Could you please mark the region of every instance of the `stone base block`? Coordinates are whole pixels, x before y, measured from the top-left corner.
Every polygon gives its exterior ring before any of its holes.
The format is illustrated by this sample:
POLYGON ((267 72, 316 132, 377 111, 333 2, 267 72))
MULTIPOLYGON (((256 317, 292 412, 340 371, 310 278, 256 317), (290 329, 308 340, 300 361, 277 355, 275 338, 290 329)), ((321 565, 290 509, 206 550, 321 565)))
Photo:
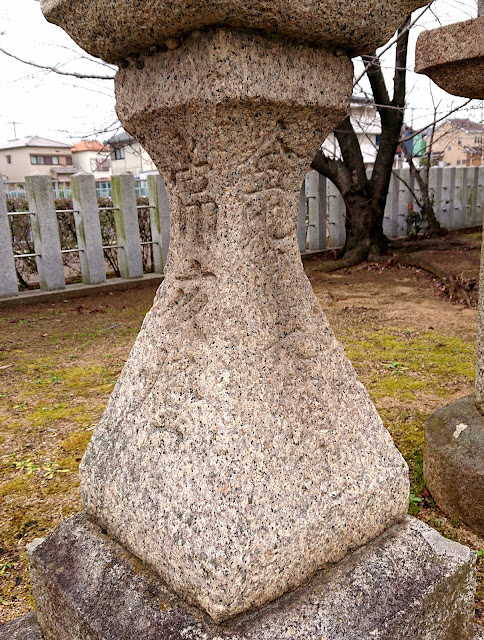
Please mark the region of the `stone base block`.
POLYGON ((37 621, 36 612, 31 612, 11 622, 1 625, 0 626, 0 640, 43 640, 43 636, 37 621))
POLYGON ((469 640, 474 637, 474 554, 467 548, 446 539, 418 520, 408 518, 337 564, 320 571, 308 584, 256 611, 244 613, 219 626, 199 609, 187 605, 156 576, 117 543, 103 533, 84 512, 64 522, 50 537, 30 547, 31 580, 39 619, 46 640, 232 640, 454 640, 469 640))
MULTIPOLYGON (((32 612, 14 621, 0 626, 0 640, 44 640, 44 637, 41 633, 40 628, 38 625, 35 612, 32 612)), ((484 627, 475 625, 475 630, 473 640, 484 640, 484 627)))
POLYGON ((459 519, 479 535, 484 535, 484 417, 477 410, 474 395, 460 399, 435 412, 429 417, 425 427, 424 466, 424 474, 426 485, 437 503, 450 517, 459 519))

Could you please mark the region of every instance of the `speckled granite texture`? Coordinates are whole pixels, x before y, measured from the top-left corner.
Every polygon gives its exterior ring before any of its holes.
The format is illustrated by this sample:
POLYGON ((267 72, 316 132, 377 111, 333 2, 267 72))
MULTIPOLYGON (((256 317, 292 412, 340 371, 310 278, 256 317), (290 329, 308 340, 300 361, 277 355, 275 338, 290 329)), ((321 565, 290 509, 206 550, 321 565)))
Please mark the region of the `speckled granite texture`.
POLYGON ((352 66, 347 54, 371 50, 389 38, 411 10, 425 4, 420 0, 278 1, 190 0, 43 0, 42 9, 90 53, 121 63, 116 80, 117 111, 123 125, 150 153, 165 180, 171 208, 171 243, 165 278, 81 465, 81 494, 86 509, 116 539, 158 573, 188 604, 201 606, 217 623, 261 606, 311 578, 320 569, 370 541, 405 516, 409 486, 407 468, 329 326, 303 272, 296 237, 297 206, 302 178, 320 142, 345 117, 352 91, 352 66))
MULTIPOLYGON (((481 246, 481 254, 479 278, 478 320, 477 329, 477 340, 476 353, 477 357, 476 368, 475 395, 475 399, 477 410, 484 416, 484 248, 481 246)), ((483 452, 483 468, 484 466, 484 450, 483 452)), ((484 234, 483 236, 483 245, 484 243, 484 234)))
POLYGON ((44 637, 38 624, 37 617, 35 612, 31 612, 11 622, 4 624, 0 624, 0 640, 43 640, 44 637))
POLYGON ((474 631, 472 623, 475 554, 465 547, 443 538, 425 524, 407 517, 404 522, 391 528, 381 536, 328 570, 317 574, 309 584, 253 613, 238 616, 225 625, 216 625, 197 608, 187 606, 156 576, 99 530, 83 513, 65 522, 31 554, 30 561, 33 588, 38 608, 38 618, 48 640, 319 640, 471 640, 474 631))
POLYGON ((320 49, 219 29, 183 43, 178 49, 148 57, 142 70, 132 66, 119 72, 116 82, 117 110, 124 127, 142 143, 164 176, 172 208, 170 252, 165 278, 80 467, 83 505, 122 544, 154 569, 187 601, 198 605, 218 621, 266 603, 311 577, 317 570, 377 536, 406 513, 409 487, 407 468, 323 314, 304 273, 295 236, 300 183, 320 140, 343 118, 351 91, 352 68, 348 59, 320 49))
POLYGON ((450 25, 420 34, 417 42, 415 66, 416 72, 427 75, 440 87, 452 94, 469 98, 484 99, 484 15, 476 19, 450 25))
POLYGON ((63 28, 80 46, 93 55, 114 62, 124 57, 165 43, 167 38, 185 35, 193 30, 213 25, 253 28, 322 44, 326 43, 355 53, 369 53, 392 36, 407 14, 426 3, 422 0, 348 0, 344 2, 328 0, 262 0, 243 2, 239 0, 135 0, 41 0, 42 9, 47 19, 63 28))

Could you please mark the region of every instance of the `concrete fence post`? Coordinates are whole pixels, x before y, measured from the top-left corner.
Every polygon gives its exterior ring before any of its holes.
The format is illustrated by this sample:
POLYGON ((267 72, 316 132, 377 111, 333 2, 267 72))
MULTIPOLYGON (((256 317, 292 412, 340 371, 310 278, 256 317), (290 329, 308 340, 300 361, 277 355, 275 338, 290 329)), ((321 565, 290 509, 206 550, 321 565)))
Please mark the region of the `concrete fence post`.
POLYGON ((342 196, 336 186, 330 181, 328 181, 327 186, 328 216, 328 224, 331 248, 344 246, 346 238, 346 210, 342 196))
POLYGON ((409 192, 406 184, 410 184, 410 172, 408 168, 394 170, 394 172, 398 194, 396 217, 397 222, 396 229, 397 237, 403 237, 407 236, 409 228, 408 217, 409 213, 408 206, 409 202, 408 197, 409 192))
POLYGON ((442 187, 443 167, 431 167, 429 173, 429 192, 433 195, 434 209, 435 215, 438 221, 443 225, 442 218, 442 187))
POLYGON ((394 194, 396 190, 398 195, 398 185, 396 184, 397 180, 392 172, 389 186, 384 213, 383 226, 383 231, 387 237, 392 238, 397 235, 397 224, 396 215, 394 215, 396 208, 394 204, 394 194))
POLYGON ((112 195, 117 242, 119 246, 119 262, 121 277, 126 278, 135 278, 143 276, 142 254, 135 187, 134 176, 130 174, 123 174, 111 177, 112 195))
POLYGON ((301 253, 305 253, 307 249, 306 244, 306 219, 307 215, 306 196, 306 175, 302 182, 300 193, 298 208, 297 227, 297 236, 299 249, 301 253))
POLYGON ((455 195, 454 202, 454 210, 456 218, 460 222, 462 226, 467 227, 472 226, 469 217, 468 219, 467 200, 468 167, 464 167, 456 173, 455 195))
POLYGON ((453 167, 444 167, 442 170, 441 204, 440 208, 441 216, 440 223, 449 230, 454 228, 452 215, 453 211, 452 203, 453 191, 453 184, 455 187, 455 172, 457 170, 453 167))
POLYGON ((94 175, 80 172, 71 177, 71 187, 77 240, 83 284, 96 284, 106 281, 106 276, 98 204, 94 175))
POLYGON ((51 291, 65 288, 65 281, 57 216, 55 206, 53 187, 51 177, 44 175, 26 176, 26 185, 29 208, 33 213, 31 217, 31 226, 34 243, 36 258, 39 280, 41 289, 51 291))
POLYGON ((467 218, 469 222, 468 226, 479 225, 476 214, 477 194, 478 184, 476 179, 478 174, 477 173, 478 168, 471 166, 467 168, 466 193, 465 205, 467 218))
POLYGON ((164 182, 160 175, 149 175, 147 179, 150 210, 150 219, 151 233, 153 245, 153 251, 154 271, 157 273, 163 273, 166 263, 169 249, 170 229, 170 221, 169 202, 164 182))
POLYGON ((0 297, 6 297, 18 294, 18 284, 16 274, 11 233, 3 182, 0 176, 0 297))
POLYGON ((476 192, 476 204, 475 225, 482 225, 484 216, 484 166, 476 168, 475 176, 476 192))
POLYGON ((309 225, 308 236, 309 251, 318 251, 326 248, 326 179, 314 170, 310 170, 307 175, 308 191, 308 221, 309 225))

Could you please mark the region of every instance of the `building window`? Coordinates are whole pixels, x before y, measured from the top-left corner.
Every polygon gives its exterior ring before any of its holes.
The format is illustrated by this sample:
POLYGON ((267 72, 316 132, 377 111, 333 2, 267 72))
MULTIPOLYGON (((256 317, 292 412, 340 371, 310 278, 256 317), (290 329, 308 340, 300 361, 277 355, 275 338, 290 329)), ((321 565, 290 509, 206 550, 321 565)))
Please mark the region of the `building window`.
POLYGON ((452 150, 452 146, 449 145, 447 149, 449 150, 447 151, 451 151, 452 150))
POLYGON ((108 159, 104 158, 91 158, 90 160, 91 172, 98 171, 109 171, 110 164, 108 159))
POLYGON ((475 136, 475 140, 474 138, 475 144, 482 144, 482 136, 475 136))
POLYGON ((124 147, 119 147, 114 149, 114 160, 121 160, 125 159, 125 154, 124 147))
POLYGON ((36 165, 55 165, 72 166, 72 156, 30 156, 31 164, 36 165))
POLYGON ((459 158, 457 161, 457 165, 460 165, 461 164, 461 160, 459 158))
POLYGON ((458 141, 458 145, 462 145, 462 138, 459 138, 458 141))
POLYGON ((6 158, 7 164, 12 164, 12 160, 10 155, 7 155, 6 158))

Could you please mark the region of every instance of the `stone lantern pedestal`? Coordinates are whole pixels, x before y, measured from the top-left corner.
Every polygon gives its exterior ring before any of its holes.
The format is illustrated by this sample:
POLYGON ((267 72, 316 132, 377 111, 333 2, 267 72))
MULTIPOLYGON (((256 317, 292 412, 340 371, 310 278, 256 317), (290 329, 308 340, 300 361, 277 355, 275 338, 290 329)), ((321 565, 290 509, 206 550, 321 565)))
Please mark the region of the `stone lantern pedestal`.
POLYGON ((416 52, 415 71, 429 76, 435 83, 446 91, 454 95, 482 100, 484 96, 484 9, 481 4, 480 14, 478 18, 446 26, 423 33, 419 36, 416 52))
MULTIPOLYGON (((437 411, 429 417, 425 428, 424 473, 426 484, 439 506, 453 518, 458 518, 478 534, 484 535, 484 270, 483 266, 484 252, 482 252, 480 272, 476 378, 475 395, 460 399, 437 411)), ((416 71, 427 75, 442 88, 451 94, 484 100, 484 2, 479 0, 479 18, 447 26, 424 33, 419 36, 416 53, 416 71)))
POLYGON ((119 120, 151 155, 165 181, 171 207, 170 252, 163 282, 81 464, 81 492, 85 512, 63 523, 52 536, 30 547, 31 577, 40 625, 47 640, 159 640, 290 640, 370 638, 390 639, 467 640, 473 636, 474 554, 406 516, 409 486, 407 468, 328 323, 303 272, 295 233, 300 182, 320 142, 346 115, 352 90, 351 54, 370 50, 390 37, 409 11, 423 4, 420 0, 325 2, 276 2, 125 0, 43 0, 46 17, 62 26, 89 52, 120 64, 115 85, 119 120))

